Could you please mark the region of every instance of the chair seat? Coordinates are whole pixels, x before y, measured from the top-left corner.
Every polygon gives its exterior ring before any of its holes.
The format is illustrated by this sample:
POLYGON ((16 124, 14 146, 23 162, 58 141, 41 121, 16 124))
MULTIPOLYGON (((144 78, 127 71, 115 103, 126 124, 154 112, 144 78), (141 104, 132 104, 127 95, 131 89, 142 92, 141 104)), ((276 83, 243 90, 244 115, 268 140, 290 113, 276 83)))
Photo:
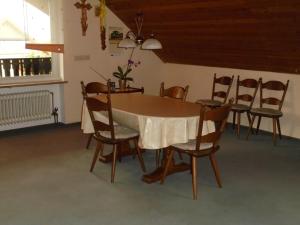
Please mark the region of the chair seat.
MULTIPOLYGON (((116 126, 114 126, 115 136, 116 139, 127 139, 131 138, 136 137, 139 135, 136 131, 127 127, 122 126, 118 125, 116 126)), ((111 132, 109 131, 100 131, 100 135, 106 138, 111 138, 111 132)))
POLYGON ((279 117, 283 115, 281 111, 279 110, 268 108, 254 108, 249 111, 254 114, 259 114, 263 116, 274 116, 279 117))
POLYGON ((232 109, 231 107, 232 111, 246 111, 250 110, 250 107, 246 105, 242 104, 232 104, 232 109))
POLYGON ((206 105, 206 106, 217 107, 221 106, 223 103, 219 101, 215 100, 205 99, 199 99, 201 100, 197 100, 196 103, 206 105))
MULTIPOLYGON (((186 150, 195 151, 196 149, 196 141, 195 139, 193 140, 188 141, 190 142, 185 143, 181 143, 172 145, 174 147, 179 149, 186 150)), ((200 150, 205 150, 209 149, 213 147, 213 143, 201 143, 199 149, 200 150)))

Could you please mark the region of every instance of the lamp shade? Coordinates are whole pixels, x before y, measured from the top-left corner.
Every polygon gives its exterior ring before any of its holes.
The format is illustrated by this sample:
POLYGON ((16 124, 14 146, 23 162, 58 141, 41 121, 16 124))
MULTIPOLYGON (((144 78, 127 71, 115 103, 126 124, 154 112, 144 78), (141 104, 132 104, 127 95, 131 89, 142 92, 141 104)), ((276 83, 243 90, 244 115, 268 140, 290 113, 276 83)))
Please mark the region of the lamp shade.
POLYGON ((150 39, 146 39, 142 45, 141 48, 144 49, 149 50, 162 49, 162 45, 157 39, 153 38, 148 38, 150 39))
POLYGON ((129 38, 124 38, 126 39, 121 40, 119 43, 118 47, 121 48, 135 48, 137 45, 134 40, 133 40, 129 38))

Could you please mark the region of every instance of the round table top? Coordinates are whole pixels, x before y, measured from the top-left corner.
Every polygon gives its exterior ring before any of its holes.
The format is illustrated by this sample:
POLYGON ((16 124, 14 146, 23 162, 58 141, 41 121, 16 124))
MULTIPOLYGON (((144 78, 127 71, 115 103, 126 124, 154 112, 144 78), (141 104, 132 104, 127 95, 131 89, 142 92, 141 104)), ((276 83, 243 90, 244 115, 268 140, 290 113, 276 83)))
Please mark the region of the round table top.
MULTIPOLYGON (((200 105, 195 103, 187 102, 183 102, 180 100, 169 98, 164 97, 147 95, 139 94, 112 94, 111 97, 112 108, 117 109, 131 113, 141 115, 147 116, 166 117, 190 117, 199 116, 200 112, 200 105)), ((102 101, 106 101, 106 95, 100 95, 95 97, 102 101)))

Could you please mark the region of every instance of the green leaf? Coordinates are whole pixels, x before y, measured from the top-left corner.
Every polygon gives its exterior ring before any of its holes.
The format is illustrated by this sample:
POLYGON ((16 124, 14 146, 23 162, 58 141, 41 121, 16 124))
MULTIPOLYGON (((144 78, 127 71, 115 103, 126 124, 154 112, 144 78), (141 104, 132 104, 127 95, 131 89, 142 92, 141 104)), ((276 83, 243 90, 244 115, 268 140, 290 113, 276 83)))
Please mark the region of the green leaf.
POLYGON ((132 71, 132 69, 128 69, 124 74, 125 77, 128 76, 126 75, 132 71))
POLYGON ((114 74, 113 72, 113 76, 118 78, 121 79, 121 78, 120 74, 115 72, 114 74))
POLYGON ((133 81, 133 78, 131 77, 126 77, 125 80, 133 81))
POLYGON ((119 74, 123 74, 123 69, 119 66, 118 67, 118 71, 121 73, 119 74))

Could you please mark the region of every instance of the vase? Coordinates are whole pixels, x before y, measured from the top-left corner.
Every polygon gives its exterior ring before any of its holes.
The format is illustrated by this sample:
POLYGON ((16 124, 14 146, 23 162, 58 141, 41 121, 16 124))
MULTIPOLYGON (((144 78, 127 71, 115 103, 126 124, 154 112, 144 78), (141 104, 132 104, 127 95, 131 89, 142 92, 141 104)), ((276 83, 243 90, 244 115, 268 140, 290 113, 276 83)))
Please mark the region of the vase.
POLYGON ((126 88, 126 80, 119 79, 119 86, 120 90, 125 90, 126 88))

